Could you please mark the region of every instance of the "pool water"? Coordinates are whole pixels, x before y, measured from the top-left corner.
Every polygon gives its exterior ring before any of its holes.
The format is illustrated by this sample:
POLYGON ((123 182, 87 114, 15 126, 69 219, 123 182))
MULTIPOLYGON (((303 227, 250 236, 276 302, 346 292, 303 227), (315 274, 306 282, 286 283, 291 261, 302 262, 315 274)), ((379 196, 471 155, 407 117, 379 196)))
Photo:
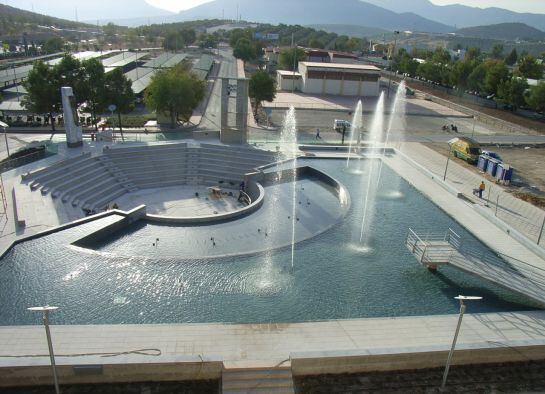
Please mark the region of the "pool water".
MULTIPOLYGON (((359 237, 363 202, 361 185, 366 183, 366 173, 359 177, 344 170, 344 160, 301 160, 301 164, 313 166, 338 180, 349 189, 351 205, 343 220, 316 236, 296 244, 294 266, 291 266, 291 246, 262 252, 230 257, 180 258, 173 244, 165 254, 130 253, 131 238, 138 241, 141 231, 161 234, 161 238, 176 236, 176 228, 147 224, 135 227, 97 246, 96 250, 82 250, 68 244, 81 235, 113 219, 107 218, 16 245, 0 263, 0 298, 4 307, 0 309, 0 325, 32 324, 37 318, 25 309, 30 306, 50 304, 61 307, 53 317, 55 324, 88 324, 218 322, 248 323, 289 322, 370 317, 447 314, 457 313, 459 305, 453 297, 459 294, 484 296, 483 301, 471 304, 471 312, 491 312, 535 309, 536 305, 528 299, 450 267, 441 267, 435 275, 422 267, 403 245, 409 227, 442 233, 452 227, 466 241, 488 250, 441 210, 384 165, 378 192, 375 219, 371 226, 370 249, 362 249, 354 240, 359 237)), ((189 228, 179 231, 186 238, 193 236, 189 228)), ((179 242, 179 250, 183 251, 185 243, 179 242)), ((247 242, 266 242, 252 239, 247 242)))

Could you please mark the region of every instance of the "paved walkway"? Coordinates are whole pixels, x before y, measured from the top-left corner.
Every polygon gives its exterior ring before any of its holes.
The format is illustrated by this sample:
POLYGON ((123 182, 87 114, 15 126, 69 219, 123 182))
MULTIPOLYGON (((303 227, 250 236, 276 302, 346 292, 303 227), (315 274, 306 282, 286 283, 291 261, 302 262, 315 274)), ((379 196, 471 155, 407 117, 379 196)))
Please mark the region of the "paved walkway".
MULTIPOLYGON (((487 180, 482 176, 476 174, 457 163, 456 159, 452 158, 449 162, 446 181, 462 193, 473 202, 486 207, 492 215, 493 214, 529 238, 532 242, 537 242, 542 225, 545 219, 545 211, 526 202, 514 197, 500 186, 487 180), (484 201, 473 195, 473 189, 477 188, 482 180, 485 180, 486 189, 484 201)), ((439 177, 443 177, 447 159, 446 157, 419 143, 403 143, 395 145, 403 153, 439 177)), ((545 233, 543 235, 539 246, 545 247, 545 233)))
MULTIPOLYGON (((227 367, 269 366, 275 365, 289 358, 292 352, 323 351, 348 351, 383 348, 397 348, 402 353, 407 347, 436 346, 449 347, 457 320, 457 315, 360 319, 302 323, 284 323, 233 325, 217 324, 144 325, 52 326, 52 337, 58 364, 80 364, 105 362, 97 357, 85 356, 73 358, 61 356, 81 353, 122 352, 140 349, 159 349, 163 356, 222 356, 227 367)), ((510 341, 524 341, 545 340, 545 311, 505 313, 467 315, 464 319, 459 339, 459 345, 481 343, 494 347, 508 346, 510 341)), ((45 364, 49 362, 44 330, 42 326, 2 326, 0 330, 0 366, 12 365, 45 364), (43 355, 39 359, 27 357, 17 358, 6 356, 43 355)), ((130 359, 156 361, 158 357, 131 355, 130 359)), ((115 358, 108 358, 108 362, 115 362, 115 358)), ((56 318, 52 315, 51 320, 53 325, 56 318)), ((470 304, 467 312, 471 312, 470 304)))

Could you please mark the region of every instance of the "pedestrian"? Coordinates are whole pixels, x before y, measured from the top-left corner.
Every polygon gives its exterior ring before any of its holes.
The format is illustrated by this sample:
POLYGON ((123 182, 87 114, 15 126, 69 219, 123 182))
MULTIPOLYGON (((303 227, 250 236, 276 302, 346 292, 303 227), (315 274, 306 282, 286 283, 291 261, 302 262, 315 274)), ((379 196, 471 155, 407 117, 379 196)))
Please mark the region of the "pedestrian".
POLYGON ((316 136, 315 138, 316 140, 320 139, 320 140, 322 139, 320 135, 320 130, 318 127, 316 130, 316 136))
POLYGON ((485 192, 486 187, 484 182, 483 180, 479 186, 479 198, 484 198, 482 197, 484 190, 485 192))

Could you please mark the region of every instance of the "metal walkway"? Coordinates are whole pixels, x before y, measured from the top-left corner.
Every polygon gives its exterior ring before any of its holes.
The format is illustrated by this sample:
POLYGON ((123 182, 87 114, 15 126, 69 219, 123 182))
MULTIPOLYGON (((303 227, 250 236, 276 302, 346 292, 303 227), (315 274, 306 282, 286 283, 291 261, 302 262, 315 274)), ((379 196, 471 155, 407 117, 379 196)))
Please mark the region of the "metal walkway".
POLYGON ((450 265, 463 271, 482 278, 532 299, 540 304, 545 306, 545 270, 508 256, 495 254, 489 251, 485 251, 468 241, 464 241, 457 233, 450 229, 445 234, 418 232, 409 228, 405 242, 406 246, 420 263, 430 270, 434 270, 443 265, 450 265))

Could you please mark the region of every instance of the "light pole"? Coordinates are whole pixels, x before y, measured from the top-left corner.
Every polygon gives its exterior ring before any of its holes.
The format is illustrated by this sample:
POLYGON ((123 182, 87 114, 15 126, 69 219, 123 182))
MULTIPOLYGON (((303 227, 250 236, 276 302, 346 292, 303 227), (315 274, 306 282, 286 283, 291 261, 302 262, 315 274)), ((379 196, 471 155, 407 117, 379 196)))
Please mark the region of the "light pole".
POLYGON ((0 127, 2 127, 4 132, 5 139, 5 143, 8 157, 8 159, 10 155, 9 150, 8 142, 7 137, 7 129, 9 126, 9 125, 5 123, 0 121, 0 127))
POLYGON ((449 163, 451 154, 452 152, 452 145, 449 144, 449 151, 445 168, 443 179, 443 181, 446 181, 446 177, 449 163))
POLYGON ((394 31, 394 45, 392 51, 392 52, 389 57, 389 79, 387 95, 388 99, 390 96, 390 91, 392 79, 392 58, 394 54, 395 56, 395 51, 397 43, 397 36, 401 33, 398 31, 394 31))
POLYGON ((476 296, 466 296, 460 295, 454 298, 460 301, 460 308, 458 321, 455 333, 450 351, 448 356, 441 386, 440 390, 444 391, 451 363, 457 340, 461 326, 462 321, 466 308, 464 301, 477 300, 482 300, 482 297, 476 296))
POLYGON ((473 139, 474 137, 475 129, 476 121, 476 117, 474 113, 473 118, 473 125, 471 138, 473 139))
POLYGON ((60 393, 59 387, 56 367, 53 349, 49 327, 49 312, 53 311, 58 309, 58 307, 52 306, 46 306, 42 307, 31 307, 27 309, 34 312, 43 312, 43 323, 45 327, 46 334, 48 345, 54 381, 55 389, 56 394, 60 393))

